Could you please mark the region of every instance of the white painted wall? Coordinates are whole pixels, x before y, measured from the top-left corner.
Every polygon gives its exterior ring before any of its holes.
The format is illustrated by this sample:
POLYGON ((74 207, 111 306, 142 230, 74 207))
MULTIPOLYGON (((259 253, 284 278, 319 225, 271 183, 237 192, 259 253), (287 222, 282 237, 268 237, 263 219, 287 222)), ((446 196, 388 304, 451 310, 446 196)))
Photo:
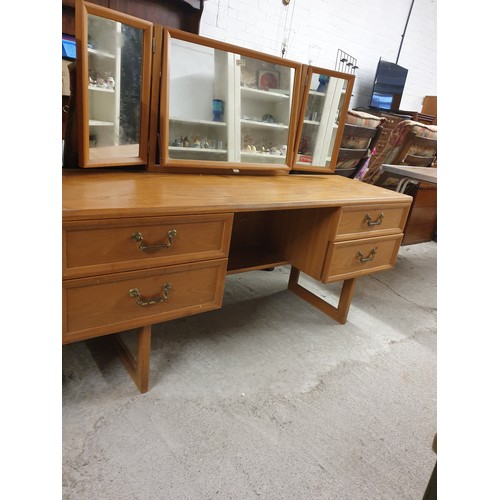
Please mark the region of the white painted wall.
MULTIPOLYGON (((313 55, 312 65, 335 69, 337 50, 341 49, 357 59, 356 79, 350 108, 367 106, 379 57, 395 63, 397 57, 411 5, 411 0, 290 0, 289 6, 285 7, 281 0, 205 0, 199 35, 281 57, 283 39, 287 41, 286 58, 308 64, 313 55)), ((415 0, 397 63, 408 69, 408 76, 400 109, 420 112, 424 95, 437 95, 437 0, 415 0)))

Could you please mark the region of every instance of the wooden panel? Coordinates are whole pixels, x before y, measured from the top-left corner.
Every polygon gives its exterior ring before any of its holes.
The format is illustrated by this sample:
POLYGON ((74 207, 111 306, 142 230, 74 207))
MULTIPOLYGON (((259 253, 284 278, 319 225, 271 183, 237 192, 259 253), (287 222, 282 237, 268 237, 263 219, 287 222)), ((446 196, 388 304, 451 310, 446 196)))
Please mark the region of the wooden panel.
POLYGON ((63 223, 63 274, 65 278, 127 270, 163 265, 227 257, 228 253, 232 214, 199 216, 154 218, 133 218, 111 221, 92 221, 63 223), (140 243, 131 238, 134 233, 140 233, 143 237, 142 245, 155 246, 168 243, 168 233, 172 230, 176 231, 170 247, 145 250, 139 248, 140 243))
POLYGON ((408 245, 431 241, 434 237, 437 225, 437 189, 435 185, 420 183, 418 188, 414 188, 409 192, 414 195, 414 199, 405 229, 405 234, 403 240, 402 245, 408 245))
POLYGON ((365 238, 368 236, 379 236, 387 234, 397 234, 402 233, 408 212, 408 205, 398 205, 374 205, 360 208, 356 207, 346 208, 342 209, 340 220, 337 232, 336 241, 342 241, 347 239, 360 238, 365 238))
POLYGON ((192 264, 188 264, 88 278, 68 280, 63 282, 63 343, 66 343, 152 324, 221 307, 224 281, 227 259, 192 264), (138 305, 135 298, 129 296, 129 291, 136 288, 145 300, 161 297, 162 288, 167 283, 171 284, 167 299, 162 302, 144 306, 138 305))
POLYGON ((330 245, 325 265, 325 269, 322 280, 325 283, 357 277, 390 268, 394 265, 403 235, 401 234, 397 236, 388 236, 376 238, 369 238, 351 241, 332 243, 330 245), (370 258, 374 257, 366 262, 361 262, 360 258, 370 258), (375 251, 374 255, 371 253, 375 251))

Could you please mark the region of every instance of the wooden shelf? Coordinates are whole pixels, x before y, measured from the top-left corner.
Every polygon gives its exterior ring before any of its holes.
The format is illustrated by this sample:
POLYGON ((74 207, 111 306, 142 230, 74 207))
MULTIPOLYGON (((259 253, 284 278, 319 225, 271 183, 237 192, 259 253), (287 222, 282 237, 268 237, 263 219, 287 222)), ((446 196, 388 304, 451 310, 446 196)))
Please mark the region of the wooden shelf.
POLYGON ((289 264, 289 261, 282 256, 275 253, 266 248, 257 246, 233 250, 230 251, 227 273, 228 275, 255 270, 271 268, 289 264))

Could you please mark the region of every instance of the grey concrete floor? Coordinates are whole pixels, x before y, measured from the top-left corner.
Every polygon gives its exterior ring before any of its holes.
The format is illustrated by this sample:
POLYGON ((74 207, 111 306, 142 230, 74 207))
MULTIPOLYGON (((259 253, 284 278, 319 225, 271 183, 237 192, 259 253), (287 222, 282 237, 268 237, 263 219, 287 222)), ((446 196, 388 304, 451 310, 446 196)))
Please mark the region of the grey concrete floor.
MULTIPOLYGON (((437 243, 432 242, 401 247, 395 268, 358 279, 347 323, 340 326, 286 289, 289 267, 230 276, 226 282, 223 309, 157 325, 153 329, 149 392, 141 396, 115 354, 108 351, 102 338, 63 347, 62 422, 63 498, 76 500, 151 499, 421 499, 436 459, 431 447, 436 427, 436 275, 437 243)), ((336 305, 341 284, 323 285, 302 275, 301 283, 336 305)), ((129 332, 124 339, 133 340, 129 332)))

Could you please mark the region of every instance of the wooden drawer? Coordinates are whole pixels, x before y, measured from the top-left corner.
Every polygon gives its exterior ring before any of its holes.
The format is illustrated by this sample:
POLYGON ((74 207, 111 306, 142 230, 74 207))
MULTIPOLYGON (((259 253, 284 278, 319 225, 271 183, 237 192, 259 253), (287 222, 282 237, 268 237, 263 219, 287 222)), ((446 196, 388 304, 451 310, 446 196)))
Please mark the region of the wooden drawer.
POLYGON ((326 283, 341 280, 353 278, 390 268, 394 265, 403 234, 373 238, 369 238, 350 241, 331 243, 328 251, 322 278, 322 282, 326 283))
POLYGON ((365 238, 369 236, 378 236, 402 233, 410 206, 409 204, 398 204, 396 205, 374 205, 362 207, 345 207, 341 210, 339 222, 336 233, 336 241, 340 241, 351 240, 355 238, 365 238))
POLYGON ((232 221, 232 214, 135 218, 115 220, 69 222, 63 223, 63 278, 69 278, 116 272, 121 271, 227 257, 228 253, 232 221))
POLYGON ((63 281, 63 343, 67 343, 177 318, 221 307, 227 259, 220 259, 211 261, 157 268, 152 270, 132 271, 99 277, 81 278, 63 281), (159 301, 148 305, 138 305, 137 300, 146 301, 159 301), (169 287, 166 298, 162 291, 167 283, 169 287), (137 296, 130 295, 133 289, 137 290, 137 296))

